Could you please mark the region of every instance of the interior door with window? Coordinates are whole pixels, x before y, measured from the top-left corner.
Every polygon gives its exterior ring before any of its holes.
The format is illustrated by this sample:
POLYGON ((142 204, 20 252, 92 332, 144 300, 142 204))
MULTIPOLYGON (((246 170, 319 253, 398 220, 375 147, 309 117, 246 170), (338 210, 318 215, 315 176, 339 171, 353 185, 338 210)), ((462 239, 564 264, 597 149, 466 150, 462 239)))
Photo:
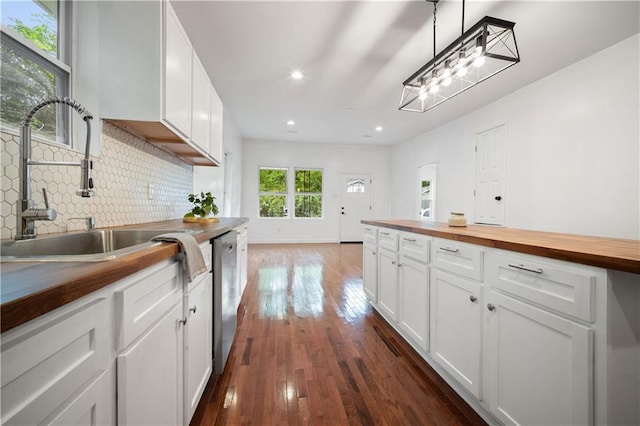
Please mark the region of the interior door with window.
POLYGON ((435 163, 419 167, 418 172, 418 201, 419 205, 418 212, 418 218, 421 220, 435 222, 436 208, 436 187, 437 165, 435 163))
POLYGON ((476 134, 476 162, 475 205, 475 222, 485 224, 504 225, 504 200, 506 157, 506 144, 505 125, 496 127, 476 134))
POLYGON ((368 219, 372 217, 372 180, 370 174, 355 174, 343 173, 341 179, 341 199, 340 222, 340 242, 363 242, 361 220, 368 219))

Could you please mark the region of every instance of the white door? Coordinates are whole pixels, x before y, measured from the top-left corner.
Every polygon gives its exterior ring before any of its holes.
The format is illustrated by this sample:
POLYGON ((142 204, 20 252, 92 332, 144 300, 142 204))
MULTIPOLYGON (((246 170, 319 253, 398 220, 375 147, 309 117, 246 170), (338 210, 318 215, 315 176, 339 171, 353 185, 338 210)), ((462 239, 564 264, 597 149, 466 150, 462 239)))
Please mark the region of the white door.
POLYGON ((399 308, 400 319, 400 326, 415 343, 423 350, 428 351, 429 349, 428 325, 429 319, 429 281, 428 268, 425 264, 415 261, 401 255, 399 265, 400 309, 399 308))
POLYGON ((183 423, 183 394, 182 389, 183 373, 183 340, 182 335, 183 329, 180 323, 182 316, 183 304, 179 303, 145 334, 117 357, 117 404, 118 425, 177 425, 183 423))
POLYGON ((475 194, 475 222, 485 224, 504 225, 504 202, 506 155, 506 135, 505 126, 501 125, 492 129, 478 133, 476 137, 476 171, 475 194))
POLYGON ((189 291, 186 302, 187 311, 184 315, 187 319, 185 331, 185 351, 184 358, 185 368, 184 377, 185 401, 184 414, 185 418, 184 425, 189 424, 207 384, 213 369, 212 360, 212 340, 213 336, 212 315, 212 274, 208 273, 201 275, 200 282, 189 291))
POLYGON ((397 322, 398 318, 398 275, 397 254, 381 248, 378 253, 378 287, 379 291, 378 296, 378 306, 392 321, 397 322))
POLYGON ((341 180, 341 210, 340 212, 341 222, 340 242, 359 242, 363 241, 361 220, 371 218, 372 212, 372 179, 370 174, 355 174, 343 173, 341 180))
POLYGON ((366 295, 373 304, 377 303, 377 272, 378 265, 376 247, 371 245, 365 244, 363 250, 363 288, 366 295))
POLYGON ((435 163, 419 167, 418 172, 418 219, 428 221, 435 222, 436 206, 436 186, 437 166, 435 163))
POLYGON ((492 413, 505 424, 536 425, 592 425, 593 401, 593 330, 570 320, 552 314, 512 298, 490 291, 487 298, 487 318, 488 332, 486 336, 489 392, 486 396, 492 413))
POLYGON ((483 310, 482 297, 483 293, 481 285, 465 279, 432 268, 431 295, 431 317, 430 321, 431 339, 431 356, 477 398, 482 400, 481 372, 482 318, 483 310))

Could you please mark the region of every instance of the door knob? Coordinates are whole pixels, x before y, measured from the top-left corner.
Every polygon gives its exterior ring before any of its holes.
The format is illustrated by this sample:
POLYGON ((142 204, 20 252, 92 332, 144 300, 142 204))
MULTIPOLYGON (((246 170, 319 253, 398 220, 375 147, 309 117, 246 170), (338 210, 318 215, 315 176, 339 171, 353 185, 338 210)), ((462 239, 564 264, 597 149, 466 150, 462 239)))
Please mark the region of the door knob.
POLYGON ((495 196, 495 200, 498 201, 499 201, 503 198, 500 196, 495 196))
POLYGON ((496 309, 495 306, 489 303, 488 305, 487 303, 487 309, 490 311, 494 311, 496 309))
POLYGON ((343 211, 340 213, 343 215, 345 215, 345 212, 343 211))
POLYGON ((471 302, 476 302, 477 300, 478 299, 474 296, 472 294, 469 298, 471 302))

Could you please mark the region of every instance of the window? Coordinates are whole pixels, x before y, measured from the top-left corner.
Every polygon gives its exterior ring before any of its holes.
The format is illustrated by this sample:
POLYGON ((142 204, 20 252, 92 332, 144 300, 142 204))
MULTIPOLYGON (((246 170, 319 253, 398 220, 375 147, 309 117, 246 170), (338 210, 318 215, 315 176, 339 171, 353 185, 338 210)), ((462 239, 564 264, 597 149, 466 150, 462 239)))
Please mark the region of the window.
POLYGON ((322 170, 304 169, 295 169, 295 195, 294 199, 295 205, 294 216, 300 218, 321 218, 323 214, 322 201, 322 186, 323 174, 322 170))
MULTIPOLYGON (((0 114, 0 123, 5 127, 17 129, 26 113, 42 99, 59 96, 69 96, 70 70, 67 43, 70 39, 66 16, 67 2, 61 1, 3 1, 1 9, 2 35, 1 39, 0 100, 2 107, 0 114)), ((34 135, 53 141, 66 144, 70 144, 68 110, 59 104, 44 107, 34 118, 32 131, 34 135)))
POLYGON ((270 217, 280 218, 288 216, 287 185, 287 173, 288 169, 284 168, 265 168, 261 167, 259 170, 259 217, 265 218, 270 217))
POLYGON ((347 182, 347 187, 346 189, 348 193, 364 193, 365 191, 365 184, 363 179, 359 178, 355 178, 353 179, 349 179, 347 182))

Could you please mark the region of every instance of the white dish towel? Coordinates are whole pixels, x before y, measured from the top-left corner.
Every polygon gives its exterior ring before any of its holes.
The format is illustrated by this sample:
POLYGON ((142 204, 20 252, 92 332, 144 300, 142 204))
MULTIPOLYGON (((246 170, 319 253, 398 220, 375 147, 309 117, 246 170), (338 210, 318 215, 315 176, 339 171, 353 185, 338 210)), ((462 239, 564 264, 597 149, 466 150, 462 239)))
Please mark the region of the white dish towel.
POLYGON ((159 235, 153 238, 152 241, 167 242, 175 242, 179 244, 181 253, 183 254, 183 261, 185 273, 188 279, 188 282, 192 282, 195 277, 207 271, 205 260, 198 244, 194 237, 188 233, 174 232, 159 235))

